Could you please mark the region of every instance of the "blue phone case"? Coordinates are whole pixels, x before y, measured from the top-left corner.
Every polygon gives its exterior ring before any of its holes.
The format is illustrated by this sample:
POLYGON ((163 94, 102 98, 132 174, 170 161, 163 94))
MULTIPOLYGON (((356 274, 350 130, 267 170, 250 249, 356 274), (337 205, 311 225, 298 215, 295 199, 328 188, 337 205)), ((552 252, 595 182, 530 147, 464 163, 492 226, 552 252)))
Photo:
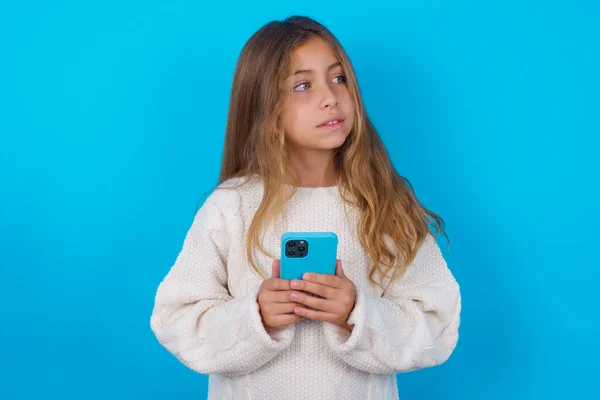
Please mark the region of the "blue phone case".
POLYGON ((303 273, 310 272, 324 274, 335 274, 338 242, 338 238, 336 234, 332 232, 287 232, 281 238, 280 278, 288 280, 295 279, 302 279, 303 273), (303 243, 300 242, 304 242, 306 249, 304 253, 297 251, 303 243), (288 254, 289 249, 295 251, 294 257, 288 254), (292 244, 296 245, 293 247, 289 247, 292 244), (300 257, 299 254, 305 254, 300 257), (292 241, 295 243, 288 243, 292 241))

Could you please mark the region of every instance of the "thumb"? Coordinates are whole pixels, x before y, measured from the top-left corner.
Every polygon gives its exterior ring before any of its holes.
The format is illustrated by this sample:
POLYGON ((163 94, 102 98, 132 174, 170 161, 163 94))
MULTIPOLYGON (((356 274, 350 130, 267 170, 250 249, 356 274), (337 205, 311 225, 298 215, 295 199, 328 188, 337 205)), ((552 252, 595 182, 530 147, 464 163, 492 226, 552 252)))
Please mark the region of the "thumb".
POLYGON ((279 278, 280 276, 280 260, 277 259, 273 261, 272 266, 272 278, 279 278))
POLYGON ((339 276, 340 277, 346 277, 343 271, 342 264, 341 260, 337 259, 339 260, 336 260, 336 270, 335 275, 339 276))

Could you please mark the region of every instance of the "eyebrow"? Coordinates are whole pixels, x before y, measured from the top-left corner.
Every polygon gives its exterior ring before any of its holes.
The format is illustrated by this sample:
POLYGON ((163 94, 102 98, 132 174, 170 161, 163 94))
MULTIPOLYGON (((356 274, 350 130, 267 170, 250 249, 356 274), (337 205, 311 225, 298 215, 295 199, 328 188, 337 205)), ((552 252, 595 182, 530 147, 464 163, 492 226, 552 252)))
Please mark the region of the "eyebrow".
MULTIPOLYGON (((310 69, 304 69, 306 70, 301 70, 295 71, 293 75, 305 74, 312 74, 314 71, 310 69)), ((334 68, 340 66, 341 66, 341 62, 337 62, 329 66, 327 69, 329 71, 334 68)))

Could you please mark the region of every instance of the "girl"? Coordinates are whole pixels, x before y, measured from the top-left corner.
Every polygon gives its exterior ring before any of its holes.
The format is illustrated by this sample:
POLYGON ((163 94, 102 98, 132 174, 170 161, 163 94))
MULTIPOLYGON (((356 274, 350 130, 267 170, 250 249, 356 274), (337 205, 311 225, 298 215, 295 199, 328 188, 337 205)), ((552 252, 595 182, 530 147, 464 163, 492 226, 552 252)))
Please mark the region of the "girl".
POLYGON ((461 304, 459 287, 447 266, 428 224, 443 232, 443 220, 421 205, 403 178, 395 171, 362 102, 353 68, 342 46, 324 26, 304 16, 268 23, 252 36, 241 51, 234 77, 219 186, 198 210, 175 263, 158 288, 150 324, 159 342, 190 369, 209 376, 209 399, 398 399, 395 374, 437 365, 447 360, 457 343, 461 304), (279 278, 280 237, 287 231, 333 231, 340 237, 336 275, 309 274, 301 280, 288 281, 279 278))

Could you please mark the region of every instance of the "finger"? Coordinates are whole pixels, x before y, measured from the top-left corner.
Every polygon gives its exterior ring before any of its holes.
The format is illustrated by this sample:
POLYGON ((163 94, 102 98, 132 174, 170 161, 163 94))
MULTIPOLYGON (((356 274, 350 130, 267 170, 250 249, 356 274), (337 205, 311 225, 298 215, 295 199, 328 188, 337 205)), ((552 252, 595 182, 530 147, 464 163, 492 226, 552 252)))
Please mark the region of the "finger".
POLYGON ((269 321, 269 325, 272 327, 279 327, 289 325, 297 322, 302 319, 302 316, 294 314, 282 314, 284 315, 279 315, 274 317, 269 321))
POLYGON ((291 281, 278 278, 270 278, 265 284, 265 288, 270 291, 290 290, 289 282, 291 281))
POLYGON ((308 319, 320 321, 326 321, 331 322, 335 321, 335 315, 327 312, 312 310, 302 307, 295 307, 294 312, 295 314, 308 319))
POLYGON ((345 278, 346 277, 343 271, 342 264, 341 260, 337 259, 339 260, 336 260, 336 270, 335 275, 341 277, 341 278, 345 278))
POLYGON ((342 288, 344 284, 344 278, 336 275, 328 274, 308 273, 303 275, 303 281, 305 281, 317 283, 334 288, 342 288))
POLYGON ((280 261, 281 260, 277 259, 273 261, 272 266, 272 278, 280 278, 280 261))
POLYGON ((272 303, 286 303, 290 302, 290 296, 292 292, 291 290, 283 290, 281 291, 274 291, 270 292, 267 298, 267 302, 272 303))
POLYGON ((306 292, 329 299, 335 297, 335 293, 337 289, 324 285, 303 280, 291 280, 290 283, 290 288, 293 290, 298 290, 306 292))
POLYGON ((300 304, 292 302, 288 298, 288 303, 269 303, 263 307, 261 307, 263 313, 269 315, 273 317, 275 316, 288 314, 293 313, 295 307, 296 307, 300 304))
POLYGON ((308 308, 328 312, 333 312, 336 307, 336 302, 330 300, 317 298, 312 296, 312 295, 299 292, 292 292, 290 296, 290 300, 294 302, 300 303, 301 305, 308 306, 308 308))

